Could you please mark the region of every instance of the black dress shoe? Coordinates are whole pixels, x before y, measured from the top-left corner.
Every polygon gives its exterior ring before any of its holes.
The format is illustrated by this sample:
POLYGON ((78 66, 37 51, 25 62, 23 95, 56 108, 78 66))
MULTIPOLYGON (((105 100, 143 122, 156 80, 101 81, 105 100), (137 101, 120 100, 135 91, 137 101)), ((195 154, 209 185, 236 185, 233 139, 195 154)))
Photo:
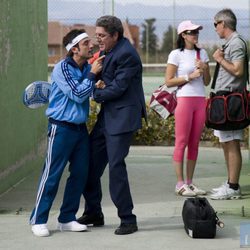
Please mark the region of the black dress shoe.
POLYGON ((79 222, 81 224, 90 225, 92 224, 94 226, 103 226, 104 224, 104 217, 103 213, 95 214, 86 214, 84 213, 78 220, 77 218, 77 222, 79 222))
POLYGON ((138 231, 138 229, 137 224, 133 223, 134 224, 129 224, 121 223, 119 227, 116 229, 114 233, 117 235, 124 235, 133 233, 137 231, 138 231))

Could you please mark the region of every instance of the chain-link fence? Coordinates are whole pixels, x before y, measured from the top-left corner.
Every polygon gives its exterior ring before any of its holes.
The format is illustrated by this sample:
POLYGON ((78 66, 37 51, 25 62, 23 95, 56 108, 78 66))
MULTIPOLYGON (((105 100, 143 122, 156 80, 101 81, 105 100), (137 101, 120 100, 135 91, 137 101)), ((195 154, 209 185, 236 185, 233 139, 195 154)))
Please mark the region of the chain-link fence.
POLYGON ((121 19, 125 26, 126 36, 133 42, 141 57, 144 67, 143 82, 146 99, 148 99, 154 89, 164 82, 164 76, 167 58, 169 53, 174 47, 176 40, 176 29, 179 23, 184 20, 191 20, 195 23, 202 25, 204 29, 200 32, 199 39, 200 45, 206 49, 210 58, 211 74, 213 73, 215 63, 213 61, 212 55, 220 40, 215 31, 214 24, 214 15, 223 8, 231 8, 238 18, 237 31, 244 36, 247 41, 250 41, 250 0, 182 0, 85 0, 48 0, 49 36, 49 53, 50 63, 54 64, 57 60, 63 56, 62 39, 62 35, 66 33, 69 26, 79 27, 83 26, 92 37, 95 33, 95 22, 97 18, 103 15, 115 15, 121 19), (151 37, 152 33, 155 35, 155 44, 151 37), (58 37, 57 41, 50 38, 56 35, 58 37), (55 54, 60 54, 57 58, 55 54))
POLYGON ((219 39, 214 29, 213 22, 213 18, 216 13, 223 8, 231 8, 236 14, 238 21, 237 29, 249 42, 250 38, 250 0, 198 0, 160 0, 162 1, 154 0, 86 0, 48 0, 48 14, 49 22, 55 21, 63 25, 71 25, 78 24, 88 26, 94 26, 97 18, 105 14, 114 15, 120 18, 123 22, 128 24, 132 39, 137 40, 136 45, 144 63, 165 63, 168 54, 175 44, 176 36, 176 28, 181 21, 189 19, 198 24, 202 25, 203 29, 200 34, 199 39, 200 44, 209 50, 214 50, 214 46, 218 44, 219 39), (155 44, 151 39, 152 32, 156 38, 155 44), (138 29, 132 29, 135 25, 138 29))

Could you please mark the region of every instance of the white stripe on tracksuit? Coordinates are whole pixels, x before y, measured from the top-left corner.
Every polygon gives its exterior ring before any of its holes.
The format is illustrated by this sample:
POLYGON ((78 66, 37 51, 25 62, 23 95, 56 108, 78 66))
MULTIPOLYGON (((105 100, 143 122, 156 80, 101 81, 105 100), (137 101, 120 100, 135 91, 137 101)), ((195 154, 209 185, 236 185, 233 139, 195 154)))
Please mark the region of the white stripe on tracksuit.
POLYGON ((46 158, 44 170, 41 178, 38 190, 35 207, 35 211, 31 220, 30 219, 30 224, 35 224, 36 222, 36 218, 37 212, 40 202, 43 192, 45 185, 49 175, 51 163, 52 152, 53 144, 57 127, 57 125, 53 124, 52 123, 51 134, 48 141, 47 156, 46 158))

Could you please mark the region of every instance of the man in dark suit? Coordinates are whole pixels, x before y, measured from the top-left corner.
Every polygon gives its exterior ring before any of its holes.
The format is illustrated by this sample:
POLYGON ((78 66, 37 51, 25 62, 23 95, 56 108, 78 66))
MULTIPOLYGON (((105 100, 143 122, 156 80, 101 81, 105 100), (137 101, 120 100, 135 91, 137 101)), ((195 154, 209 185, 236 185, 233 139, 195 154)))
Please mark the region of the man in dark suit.
POLYGON ((101 89, 94 89, 93 96, 96 102, 101 103, 101 109, 98 115, 97 121, 90 135, 90 166, 87 186, 84 193, 85 203, 85 210, 82 217, 78 218, 78 222, 82 224, 93 224, 93 226, 100 226, 104 225, 104 218, 101 207, 102 192, 100 179, 107 164, 109 164, 109 185, 111 198, 117 208, 121 223, 119 227, 115 230, 115 234, 121 235, 133 233, 138 230, 136 216, 132 213, 133 205, 127 174, 125 159, 128 154, 133 134, 137 130, 141 128, 142 124, 142 117, 146 118, 146 112, 144 94, 142 84, 142 66, 140 58, 134 47, 130 43, 127 39, 123 37, 123 27, 121 21, 117 17, 111 16, 103 16, 96 20, 96 38, 99 44, 101 54, 105 54, 102 73, 100 77, 105 83, 105 88, 101 89))

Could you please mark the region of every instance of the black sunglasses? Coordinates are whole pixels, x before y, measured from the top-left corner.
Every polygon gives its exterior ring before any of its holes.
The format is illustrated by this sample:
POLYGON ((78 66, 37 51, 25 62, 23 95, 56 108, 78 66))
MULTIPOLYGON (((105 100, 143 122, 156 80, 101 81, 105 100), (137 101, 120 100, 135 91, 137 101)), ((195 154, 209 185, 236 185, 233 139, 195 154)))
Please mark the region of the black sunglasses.
POLYGON ((185 31, 184 33, 190 35, 195 35, 199 34, 199 30, 187 30, 189 31, 185 31))
POLYGON ((222 23, 224 21, 219 21, 215 23, 214 24, 215 29, 216 28, 218 24, 222 23))

